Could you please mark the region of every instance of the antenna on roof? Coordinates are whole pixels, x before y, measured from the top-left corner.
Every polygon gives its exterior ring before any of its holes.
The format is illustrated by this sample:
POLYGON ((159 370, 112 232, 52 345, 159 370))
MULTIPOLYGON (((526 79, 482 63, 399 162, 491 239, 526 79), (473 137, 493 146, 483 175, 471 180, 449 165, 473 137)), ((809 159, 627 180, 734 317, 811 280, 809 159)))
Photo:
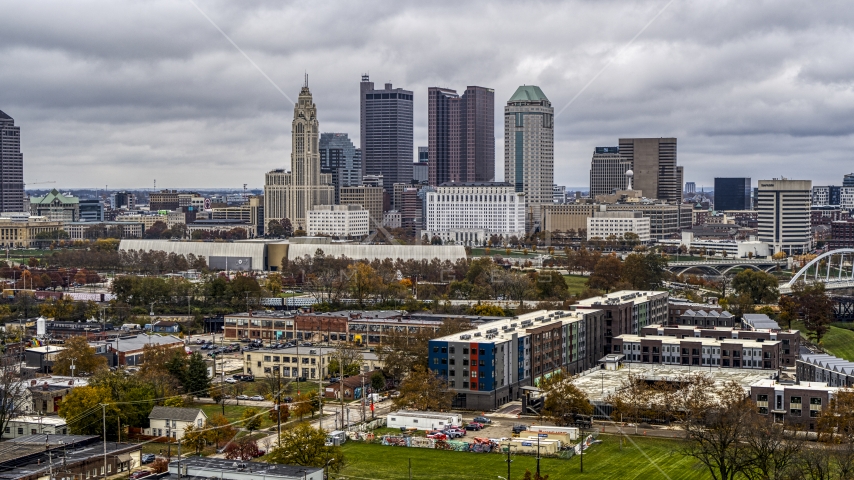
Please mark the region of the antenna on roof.
POLYGON ((305 82, 304 87, 307 88, 308 88, 308 76, 306 71, 305 76, 305 82))

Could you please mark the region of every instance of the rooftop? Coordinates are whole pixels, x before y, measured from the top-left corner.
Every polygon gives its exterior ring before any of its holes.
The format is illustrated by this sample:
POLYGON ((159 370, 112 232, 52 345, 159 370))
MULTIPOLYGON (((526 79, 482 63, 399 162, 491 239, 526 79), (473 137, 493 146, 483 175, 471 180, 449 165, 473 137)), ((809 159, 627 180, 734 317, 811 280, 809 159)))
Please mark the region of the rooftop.
POLYGON ((580 320, 587 312, 565 311, 552 311, 540 310, 509 318, 503 318, 492 322, 484 323, 466 331, 432 339, 434 341, 459 342, 476 342, 481 344, 485 343, 500 342, 510 339, 514 334, 523 335, 530 329, 537 328, 554 321, 569 322, 580 320))
POLYGON ((10 116, 1 110, 0 111, 0 119, 9 120, 14 120, 10 116))
POLYGON ((490 187, 511 187, 512 185, 506 182, 494 182, 480 181, 478 182, 445 182, 439 185, 441 187, 475 187, 479 186, 490 187))
MULTIPOLYGON (((55 469, 60 465, 72 466, 94 458, 102 459, 104 454, 104 447, 100 436, 88 436, 41 434, 15 438, 0 443, 0 480, 11 480, 23 478, 47 477, 52 464, 55 469)), ((106 442, 106 456, 126 456, 131 452, 140 450, 141 446, 137 444, 106 442)))
POLYGON ((751 339, 737 339, 729 338, 722 340, 712 338, 696 337, 658 336, 649 336, 645 337, 637 335, 625 334, 614 337, 627 342, 639 343, 643 340, 652 341, 659 340, 663 343, 676 345, 684 341, 699 343, 704 346, 720 346, 723 344, 728 344, 737 343, 747 348, 760 348, 764 345, 771 345, 780 344, 778 340, 759 341, 751 339))
POLYGON ((148 417, 150 419, 168 419, 189 422, 193 422, 202 410, 197 408, 165 407, 166 406, 155 406, 152 410, 148 417))
MULTIPOLYGON (((184 344, 184 341, 179 338, 174 336, 148 335, 139 334, 139 335, 124 336, 109 340, 107 342, 113 350, 120 352, 126 352, 140 350, 144 349, 148 345, 156 346, 165 345, 184 344)), ((106 342, 91 342, 92 345, 100 345, 106 342)))
POLYGON ((608 305, 616 305, 630 303, 634 303, 635 300, 642 301, 646 301, 656 296, 663 295, 667 296, 667 292, 661 291, 634 291, 624 290, 590 298, 579 301, 575 306, 588 308, 593 306, 608 305))
POLYGON ((42 197, 30 197, 30 204, 48 204, 52 203, 57 199, 60 203, 69 204, 75 204, 79 203, 79 198, 71 196, 66 196, 62 194, 56 189, 52 189, 49 193, 42 197))
MULTIPOLYGON (((337 346, 333 345, 316 345, 309 347, 292 347, 279 349, 263 348, 256 350, 247 350, 245 354, 250 355, 260 353, 264 354, 281 355, 331 355, 335 354, 337 350, 337 346)), ((378 360, 377 354, 370 351, 359 351, 364 360, 374 361, 378 360)))
POLYGON ((780 325, 765 314, 743 314, 742 316, 743 322, 755 329, 759 329, 780 330, 780 325))
POLYGON ((541 87, 530 85, 524 85, 517 88, 517 89, 513 95, 509 100, 510 102, 519 101, 541 101, 543 100, 548 101, 548 99, 540 88, 541 87))
POLYGON ((23 415, 9 418, 9 422, 20 422, 46 425, 61 426, 66 425, 65 419, 57 416, 45 416, 23 415))
POLYGON ((215 478, 226 479, 248 478, 281 479, 301 479, 305 476, 321 472, 323 468, 275 464, 247 461, 242 461, 205 457, 189 457, 178 461, 174 461, 169 464, 169 476, 162 478, 205 479, 215 478), (179 463, 181 468, 187 467, 186 475, 180 476, 178 471, 179 463))
POLYGON ((840 389, 837 387, 828 386, 827 383, 821 382, 801 382, 797 384, 782 384, 773 379, 763 379, 755 382, 751 386, 761 387, 784 388, 791 388, 809 390, 826 391, 830 393, 835 393, 840 389))
POLYGON ((702 373, 709 376, 718 387, 730 381, 735 381, 744 388, 745 392, 749 391, 750 385, 760 380, 769 378, 776 373, 775 371, 732 368, 715 368, 691 366, 627 363, 625 367, 618 370, 602 370, 598 369, 588 370, 572 380, 573 384, 587 394, 591 402, 604 403, 604 399, 610 394, 614 393, 631 375, 639 375, 646 379, 654 381, 678 378, 693 373, 702 373))

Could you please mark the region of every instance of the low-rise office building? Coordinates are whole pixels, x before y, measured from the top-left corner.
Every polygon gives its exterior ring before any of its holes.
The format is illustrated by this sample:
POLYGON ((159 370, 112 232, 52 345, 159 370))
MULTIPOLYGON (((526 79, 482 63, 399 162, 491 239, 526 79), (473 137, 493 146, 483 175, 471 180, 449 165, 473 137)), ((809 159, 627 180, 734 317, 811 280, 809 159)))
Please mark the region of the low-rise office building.
POLYGON ((307 232, 309 236, 322 235, 327 235, 335 237, 354 238, 368 236, 370 224, 369 211, 360 205, 318 205, 306 212, 307 232))
POLYGON ((145 228, 144 222, 118 221, 101 221, 99 222, 73 222, 65 223, 63 228, 68 234, 71 240, 95 239, 102 238, 107 234, 115 234, 120 238, 142 238, 145 228))
POLYGON ((435 374, 447 380, 449 388, 458 392, 452 402, 455 408, 480 410, 496 408, 504 403, 522 398, 522 387, 538 385, 541 380, 559 371, 574 373, 591 368, 604 353, 604 337, 605 311, 592 309, 575 311, 539 311, 484 324, 474 329, 429 340, 428 365, 435 374))
POLYGON ((6 426, 2 434, 2 439, 9 439, 39 434, 63 435, 67 434, 67 427, 65 419, 57 416, 25 415, 9 418, 6 426))
POLYGON ((644 217, 640 212, 626 211, 611 212, 607 211, 595 212, 593 216, 587 218, 587 240, 598 239, 606 239, 613 237, 620 239, 625 238, 625 234, 632 234, 637 236, 637 240, 641 243, 648 243, 650 240, 650 219, 644 217))
POLYGON ((121 475, 140 465, 142 445, 112 442, 102 443, 102 436, 63 435, 59 434, 36 434, 13 438, 4 442, 5 447, 0 454, 0 472, 4 480, 42 480, 50 478, 78 479, 103 478, 121 475))
MULTIPOLYGON (((335 346, 317 346, 307 347, 292 347, 280 349, 269 349, 251 350, 243 352, 244 373, 260 377, 273 376, 280 376, 288 379, 299 378, 310 380, 316 380, 339 376, 339 372, 329 372, 328 367, 331 361, 335 358, 337 350, 335 346)), ((383 364, 379 360, 376 353, 367 350, 360 352, 362 357, 361 371, 366 373, 382 368, 383 364)))
POLYGON ((33 248, 39 245, 40 242, 50 242, 50 238, 51 234, 57 234, 59 230, 62 230, 63 222, 59 221, 52 221, 45 217, 29 217, 25 215, 22 217, 0 217, 0 247, 7 248, 33 248), (40 237, 49 237, 45 240, 40 237))

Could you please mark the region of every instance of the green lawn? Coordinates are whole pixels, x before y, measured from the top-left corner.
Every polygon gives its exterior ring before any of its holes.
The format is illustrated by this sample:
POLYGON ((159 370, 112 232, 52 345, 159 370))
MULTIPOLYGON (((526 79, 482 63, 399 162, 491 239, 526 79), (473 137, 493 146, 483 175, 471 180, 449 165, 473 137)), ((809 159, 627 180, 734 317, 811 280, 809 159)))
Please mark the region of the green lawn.
POLYGON ((568 292, 573 295, 577 295, 583 291, 587 288, 587 281, 589 277, 577 275, 564 275, 564 279, 568 287, 568 292))
MULTIPOLYGON (((347 466, 338 474, 330 475, 330 479, 393 479, 405 480, 409 478, 408 466, 411 459, 412 479, 493 479, 507 476, 506 456, 495 453, 471 453, 385 446, 375 443, 348 442, 343 446, 347 466)), ((547 458, 541 460, 541 473, 555 480, 573 477, 621 480, 663 478, 674 480, 705 480, 711 476, 693 460, 676 452, 681 443, 673 440, 632 437, 637 447, 628 442, 621 451, 617 437, 602 434, 603 443, 592 447, 584 453, 584 474, 579 474, 579 457, 565 460, 547 458)), ((533 472, 536 468, 535 457, 515 455, 511 464, 511 479, 521 479, 527 469, 533 472)))
MULTIPOLYGON (((234 399, 226 399, 225 413, 225 417, 231 422, 241 419, 244 411, 250 408, 256 409, 259 413, 267 410, 267 408, 261 407, 254 407, 242 405, 234 405, 235 401, 234 399)), ((197 404, 196 407, 201 408, 208 417, 218 414, 222 414, 223 409, 222 405, 216 404, 197 404)), ((260 428, 268 428, 274 424, 267 414, 261 416, 262 422, 260 428)))
MULTIPOLYGON (((854 325, 835 323, 829 327, 828 331, 822 338, 820 345, 827 353, 844 359, 850 361, 854 361, 854 329, 854 325)), ((803 322, 792 322, 792 328, 800 330, 803 337, 807 336, 806 330, 804 329, 803 322)))

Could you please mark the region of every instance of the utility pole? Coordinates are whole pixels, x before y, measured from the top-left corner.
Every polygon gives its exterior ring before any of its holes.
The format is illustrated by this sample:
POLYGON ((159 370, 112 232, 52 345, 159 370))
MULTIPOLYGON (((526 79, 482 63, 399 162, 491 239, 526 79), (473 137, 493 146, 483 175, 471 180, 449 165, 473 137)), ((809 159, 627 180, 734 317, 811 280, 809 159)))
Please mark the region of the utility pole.
POLYGON ((103 467, 104 471, 103 473, 105 479, 107 476, 107 454, 106 431, 106 421, 105 410, 106 404, 101 404, 102 408, 103 430, 103 460, 104 464, 103 467))
POLYGON ((512 461, 510 457, 511 448, 512 444, 508 442, 507 449, 507 460, 506 458, 507 466, 507 480, 510 480, 511 470, 511 461, 512 461))

